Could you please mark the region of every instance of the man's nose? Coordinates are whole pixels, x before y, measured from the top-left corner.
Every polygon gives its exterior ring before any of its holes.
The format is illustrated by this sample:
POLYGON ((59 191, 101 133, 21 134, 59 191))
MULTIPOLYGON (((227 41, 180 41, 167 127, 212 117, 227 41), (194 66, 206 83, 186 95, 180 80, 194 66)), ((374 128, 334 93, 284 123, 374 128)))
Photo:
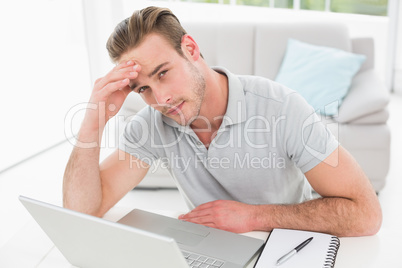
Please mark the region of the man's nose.
POLYGON ((170 104, 172 97, 170 91, 165 89, 158 88, 154 88, 152 91, 155 99, 158 105, 162 105, 170 104))

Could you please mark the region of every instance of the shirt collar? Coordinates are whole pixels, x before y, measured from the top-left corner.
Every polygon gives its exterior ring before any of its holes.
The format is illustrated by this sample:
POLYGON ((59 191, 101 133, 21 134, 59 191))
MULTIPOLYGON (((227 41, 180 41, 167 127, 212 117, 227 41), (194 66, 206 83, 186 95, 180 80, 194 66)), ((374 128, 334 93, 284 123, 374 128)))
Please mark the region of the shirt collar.
POLYGON ((213 67, 214 70, 223 73, 227 76, 228 80, 229 93, 228 96, 228 103, 226 111, 223 122, 221 127, 242 123, 242 122, 246 121, 246 103, 244 90, 243 85, 237 76, 233 74, 225 68, 221 67, 213 67))

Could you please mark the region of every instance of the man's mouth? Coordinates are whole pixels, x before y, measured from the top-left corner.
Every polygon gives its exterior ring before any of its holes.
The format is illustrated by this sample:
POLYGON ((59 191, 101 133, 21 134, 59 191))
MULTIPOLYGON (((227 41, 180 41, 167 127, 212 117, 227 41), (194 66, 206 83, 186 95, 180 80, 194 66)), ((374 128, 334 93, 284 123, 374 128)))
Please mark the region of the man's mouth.
POLYGON ((173 107, 166 112, 167 115, 174 115, 178 114, 181 110, 184 104, 184 101, 182 102, 178 105, 173 107))

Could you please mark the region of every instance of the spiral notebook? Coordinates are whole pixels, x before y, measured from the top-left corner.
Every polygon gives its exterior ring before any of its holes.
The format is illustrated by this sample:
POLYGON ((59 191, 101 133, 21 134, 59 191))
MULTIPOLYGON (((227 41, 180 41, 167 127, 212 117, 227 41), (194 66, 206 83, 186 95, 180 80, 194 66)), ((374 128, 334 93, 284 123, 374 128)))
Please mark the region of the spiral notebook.
POLYGON ((280 229, 274 229, 270 234, 264 247, 254 267, 255 268, 289 268, 293 267, 304 268, 329 268, 334 266, 338 250, 340 245, 340 241, 338 237, 332 235, 321 233, 296 230, 280 229), (278 266, 277 264, 278 259, 296 247, 301 243, 310 237, 314 237, 312 241, 290 259, 278 266))

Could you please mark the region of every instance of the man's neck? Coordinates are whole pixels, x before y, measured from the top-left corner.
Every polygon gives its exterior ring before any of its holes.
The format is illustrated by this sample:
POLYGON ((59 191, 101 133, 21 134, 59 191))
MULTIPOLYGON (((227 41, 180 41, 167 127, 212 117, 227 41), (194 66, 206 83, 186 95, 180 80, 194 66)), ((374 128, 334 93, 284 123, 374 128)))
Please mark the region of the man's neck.
POLYGON ((226 75, 218 72, 212 69, 208 69, 205 78, 206 82, 206 86, 204 98, 199 115, 199 119, 192 122, 191 127, 201 140, 206 144, 205 140, 209 144, 215 136, 217 131, 222 123, 224 115, 225 115, 228 103, 228 96, 229 92, 228 85, 228 79, 226 75))

